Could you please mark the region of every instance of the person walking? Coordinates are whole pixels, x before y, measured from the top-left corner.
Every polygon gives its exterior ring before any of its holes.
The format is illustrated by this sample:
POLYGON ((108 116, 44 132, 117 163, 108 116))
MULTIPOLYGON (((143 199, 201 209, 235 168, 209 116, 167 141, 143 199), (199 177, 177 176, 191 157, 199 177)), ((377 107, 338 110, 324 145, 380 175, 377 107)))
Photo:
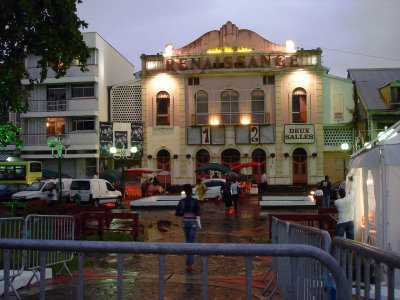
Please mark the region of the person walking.
POLYGON ((214 178, 219 178, 218 173, 215 171, 213 176, 211 177, 214 178))
MULTIPOLYGON (((192 188, 190 184, 186 184, 182 186, 186 196, 186 197, 180 200, 176 209, 175 216, 183 216, 182 226, 185 235, 186 243, 194 243, 196 237, 197 229, 201 228, 200 221, 200 216, 201 214, 199 201, 192 197, 192 188)), ((186 262, 186 266, 187 271, 191 271, 194 260, 194 255, 187 255, 186 262)))
POLYGON ((148 188, 150 183, 150 179, 145 179, 142 184, 141 186, 141 190, 142 198, 145 198, 147 195, 148 188))
POLYGON ((338 191, 340 198, 335 201, 334 204, 338 211, 337 231, 336 234, 337 236, 344 237, 344 233, 346 233, 346 238, 353 240, 354 238, 354 195, 353 176, 351 176, 347 179, 349 179, 350 187, 347 196, 345 190, 342 188, 338 191))
POLYGON ((234 203, 234 208, 235 212, 237 212, 238 204, 239 191, 240 187, 238 185, 235 178, 234 180, 233 178, 233 182, 230 187, 232 197, 233 205, 234 203))
POLYGON ((267 187, 267 174, 264 172, 261 177, 261 183, 260 187, 261 191, 262 192, 266 191, 267 187))
POLYGON ((326 175, 324 181, 323 179, 320 183, 320 188, 322 189, 324 197, 323 198, 323 208, 329 208, 330 206, 330 200, 331 186, 331 182, 329 181, 329 177, 330 176, 326 175))
POLYGON ((200 201, 204 201, 204 194, 207 189, 206 185, 199 179, 197 179, 197 183, 196 188, 198 194, 199 200, 200 201))
POLYGON ((230 189, 231 183, 229 178, 227 178, 225 183, 221 186, 221 189, 222 197, 226 207, 226 211, 228 211, 230 207, 231 205, 232 207, 232 202, 231 191, 230 189))

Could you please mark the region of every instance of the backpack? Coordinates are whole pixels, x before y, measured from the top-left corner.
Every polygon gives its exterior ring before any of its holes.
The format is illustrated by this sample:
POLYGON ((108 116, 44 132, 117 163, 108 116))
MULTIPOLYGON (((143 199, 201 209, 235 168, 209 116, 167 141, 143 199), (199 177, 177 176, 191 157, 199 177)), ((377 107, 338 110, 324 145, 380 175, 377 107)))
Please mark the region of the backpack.
POLYGON ((237 191, 238 195, 241 195, 242 193, 242 191, 239 185, 237 185, 237 191))

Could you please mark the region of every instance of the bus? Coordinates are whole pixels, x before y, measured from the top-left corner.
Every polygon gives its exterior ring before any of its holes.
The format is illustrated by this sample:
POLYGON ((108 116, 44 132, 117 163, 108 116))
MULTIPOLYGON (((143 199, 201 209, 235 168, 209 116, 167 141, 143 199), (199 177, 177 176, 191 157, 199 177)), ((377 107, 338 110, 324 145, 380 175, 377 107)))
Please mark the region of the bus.
POLYGON ((25 183, 30 184, 38 179, 42 178, 42 163, 37 161, 18 161, 16 162, 0 162, 0 183, 25 183))

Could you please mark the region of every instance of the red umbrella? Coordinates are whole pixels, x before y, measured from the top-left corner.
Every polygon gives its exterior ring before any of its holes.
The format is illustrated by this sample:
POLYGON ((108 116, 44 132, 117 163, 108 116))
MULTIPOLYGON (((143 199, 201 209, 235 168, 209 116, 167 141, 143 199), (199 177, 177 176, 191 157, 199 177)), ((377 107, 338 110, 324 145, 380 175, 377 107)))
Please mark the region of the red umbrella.
POLYGON ((133 169, 128 169, 124 170, 125 173, 129 173, 144 174, 150 174, 155 173, 160 171, 160 169, 150 169, 140 168, 137 168, 133 169))
POLYGON ((240 164, 237 165, 232 167, 232 171, 237 171, 243 168, 248 167, 252 167, 261 165, 261 163, 259 162, 249 162, 240 164))

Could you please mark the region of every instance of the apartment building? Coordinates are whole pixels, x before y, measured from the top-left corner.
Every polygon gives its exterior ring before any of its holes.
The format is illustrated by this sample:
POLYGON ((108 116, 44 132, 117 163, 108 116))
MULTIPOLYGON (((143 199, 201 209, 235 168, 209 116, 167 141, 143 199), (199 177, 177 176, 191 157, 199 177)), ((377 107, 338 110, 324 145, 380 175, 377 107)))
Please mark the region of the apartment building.
MULTIPOLYGON (((46 143, 48 136, 58 136, 62 138, 69 138, 71 144, 62 161, 62 172, 72 177, 90 177, 99 171, 100 142, 99 131, 99 123, 110 121, 109 89, 115 84, 128 81, 133 79, 134 66, 96 32, 83 33, 84 40, 90 50, 91 55, 88 61, 88 72, 81 72, 77 60, 65 76, 57 80, 53 71, 49 68, 47 79, 33 90, 29 98, 29 111, 20 116, 24 146, 20 155, 23 160, 38 160, 43 162, 43 168, 57 171, 57 160, 52 157, 51 150, 46 143)), ((26 67, 32 77, 39 77, 40 69, 35 66, 40 58, 29 54, 26 60, 26 67)))

